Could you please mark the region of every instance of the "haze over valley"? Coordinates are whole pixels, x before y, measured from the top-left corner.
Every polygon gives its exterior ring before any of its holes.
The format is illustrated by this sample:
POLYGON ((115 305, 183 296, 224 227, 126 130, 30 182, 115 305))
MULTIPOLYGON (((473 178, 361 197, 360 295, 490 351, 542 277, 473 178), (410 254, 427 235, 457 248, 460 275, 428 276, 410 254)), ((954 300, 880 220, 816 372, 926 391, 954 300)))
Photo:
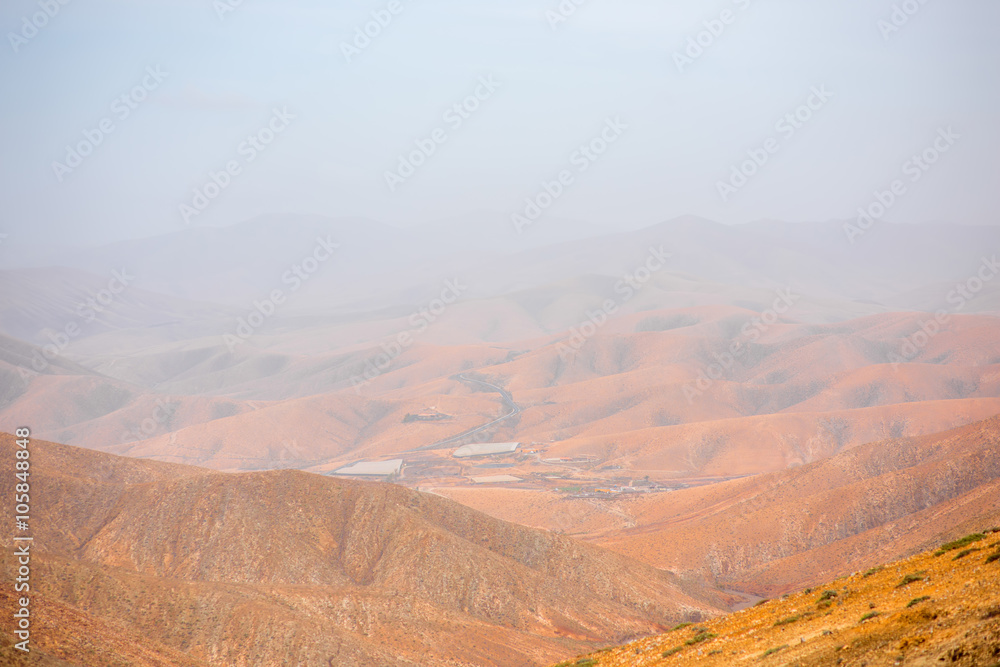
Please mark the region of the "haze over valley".
POLYGON ((1000 661, 1000 544, 1000 250, 997 3, 988 0, 663 3, 642 0, 537 2, 216 0, 132 3, 13 0, 0 8, 5 37, 0 170, 0 548, 0 665, 60 667, 638 667, 642 665, 987 665, 1000 661))

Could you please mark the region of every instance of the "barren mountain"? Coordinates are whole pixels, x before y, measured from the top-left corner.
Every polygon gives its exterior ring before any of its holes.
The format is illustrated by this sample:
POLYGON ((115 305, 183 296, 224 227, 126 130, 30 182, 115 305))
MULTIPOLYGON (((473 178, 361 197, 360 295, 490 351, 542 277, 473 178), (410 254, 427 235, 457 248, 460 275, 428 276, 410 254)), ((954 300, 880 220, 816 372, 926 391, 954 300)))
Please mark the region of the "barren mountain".
POLYGON ((1000 512, 1000 416, 939 434, 869 443, 818 462, 788 470, 668 494, 666 498, 644 499, 628 510, 636 527, 606 532, 596 541, 620 552, 675 571, 695 571, 708 574, 720 583, 765 595, 784 592, 918 551, 955 527, 978 517, 1000 512))
MULTIPOLYGON (((41 441, 31 442, 32 517, 32 590, 38 610, 36 652, 74 664, 207 665, 325 665, 331 657, 339 665, 542 665, 564 654, 661 630, 677 620, 706 618, 725 606, 725 600, 696 584, 594 546, 496 520, 450 501, 391 485, 337 480, 295 471, 229 474, 149 461, 139 461, 41 441)), ((10 591, 15 562, 6 536, 2 570, 10 591)), ((12 458, 15 447, 11 436, 0 437, 0 455, 12 458)), ((0 482, 0 493, 11 497, 13 476, 0 482)))
MULTIPOLYGON (((0 337, 0 431, 30 424, 38 437, 131 457, 241 472, 296 469, 326 474, 361 461, 403 460, 396 484, 444 496, 500 519, 602 543, 648 563, 759 591, 785 590, 876 557, 892 557, 920 545, 906 520, 927 526, 926 540, 986 503, 989 480, 970 473, 944 496, 888 506, 877 517, 849 499, 891 483, 912 496, 931 474, 949 475, 944 459, 921 466, 901 461, 869 479, 860 451, 905 449, 905 443, 1000 414, 1000 332, 995 305, 1000 282, 980 280, 976 294, 956 304, 951 293, 978 273, 996 230, 942 225, 884 226, 857 248, 840 239, 838 225, 751 224, 728 227, 692 217, 596 238, 583 232, 557 245, 484 244, 445 225, 399 233, 365 221, 267 218, 231 228, 196 229, 94 249, 63 258, 70 267, 0 272, 5 335, 0 337), (90 323, 77 308, 109 285, 108 277, 138 257, 146 258, 133 283, 90 323), (833 488, 807 480, 814 496, 796 496, 778 482, 809 474, 826 460, 857 471, 833 488), (462 443, 520 442, 514 454, 460 460, 453 454, 462 443), (308 255, 318 263, 299 291, 281 278, 308 255), (898 536, 899 553, 873 553, 885 536, 898 536), (711 550, 692 540, 686 526, 703 527, 711 550), (801 512, 811 504, 828 512, 822 524, 801 512), (768 498, 775 511, 752 505, 752 497, 768 498), (328 256, 318 239, 342 246, 328 256), (62 340, 68 324, 79 324, 79 333, 62 340), (268 306, 275 289, 285 300, 268 306)), ((959 446, 956 461, 975 467, 959 446)))
POLYGON ((739 330, 756 316, 746 309, 716 308, 666 311, 616 318, 567 358, 560 354, 566 339, 534 339, 510 346, 417 344, 404 350, 369 381, 363 375, 379 359, 380 349, 298 350, 293 344, 312 334, 295 329, 228 351, 220 341, 167 343, 128 354, 71 355, 56 358, 63 366, 23 380, 16 365, 32 357, 32 348, 9 353, 10 396, 0 408, 0 427, 34 421, 41 436, 91 447, 132 446, 111 451, 226 469, 248 469, 335 464, 363 457, 394 456, 487 421, 502 409, 495 396, 470 390, 453 376, 471 369, 509 389, 524 411, 493 434, 498 438, 548 444, 552 456, 597 456, 602 462, 646 475, 737 475, 772 471, 885 437, 926 434, 978 420, 1000 411, 996 318, 960 315, 903 364, 891 361, 919 326, 919 314, 884 314, 825 326, 782 321, 750 341, 739 330), (440 405, 455 420, 427 427, 402 422, 404 415, 440 405), (171 418, 122 440, 153 416, 157 400, 171 405, 171 418), (745 352, 722 368, 716 360, 737 342, 745 352), (71 407, 57 416, 44 408, 56 393, 71 407), (661 330, 633 332, 656 323, 661 330))
POLYGON ((603 463, 642 476, 737 475, 771 471, 887 436, 921 435, 996 414, 1000 383, 994 281, 957 306, 949 297, 958 283, 976 274, 997 233, 991 228, 932 225, 886 225, 857 248, 841 239, 839 225, 764 222, 731 227, 688 216, 643 229, 537 247, 498 244, 492 253, 448 224, 400 231, 369 221, 265 217, 229 228, 193 229, 86 250, 54 259, 69 266, 0 272, 2 329, 19 338, 0 338, 0 372, 9 387, 0 398, 0 429, 32 422, 42 437, 82 446, 225 469, 333 466, 361 458, 398 455, 497 416, 499 406, 451 379, 456 373, 476 371, 510 390, 525 410, 490 433, 496 438, 550 444, 550 457, 596 456, 603 463), (404 415, 446 402, 455 421, 429 428, 401 423, 404 415), (90 320, 87 301, 122 284, 110 282, 124 270, 135 278, 90 320), (899 309, 946 309, 947 321, 926 334, 930 314, 899 309), (311 255, 320 239, 343 246, 322 262, 311 255), (308 256, 318 265, 306 280, 292 270, 308 256), (172 406, 169 420, 157 413, 157 400, 172 406), (57 395, 64 408, 57 417, 47 408, 57 395), (463 286, 443 302, 446 284, 463 286), (324 434, 313 442, 301 435, 309 431, 324 434), (277 289, 281 304, 265 304, 277 289))

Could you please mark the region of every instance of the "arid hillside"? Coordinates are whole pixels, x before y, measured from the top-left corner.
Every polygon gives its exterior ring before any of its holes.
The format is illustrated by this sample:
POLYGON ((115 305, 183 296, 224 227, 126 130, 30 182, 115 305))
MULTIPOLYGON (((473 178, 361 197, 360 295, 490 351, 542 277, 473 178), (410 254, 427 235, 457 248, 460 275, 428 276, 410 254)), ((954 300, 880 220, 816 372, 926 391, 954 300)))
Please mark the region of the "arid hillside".
MULTIPOLYGON (((544 244, 501 235, 477 241, 450 225, 403 233, 367 220, 265 217, 226 229, 190 229, 52 258, 58 266, 0 272, 0 431, 29 423, 41 438, 105 451, 227 470, 306 469, 323 472, 360 459, 393 458, 484 423, 502 413, 497 398, 453 379, 471 372, 509 390, 522 410, 483 435, 545 446, 545 458, 589 458, 630 478, 665 480, 757 474, 812 462, 853 446, 886 438, 925 435, 1000 413, 1000 330, 996 317, 1000 283, 979 281, 983 247, 995 247, 996 230, 948 225, 887 225, 861 248, 845 242, 837 225, 768 223, 727 226, 691 216, 598 238, 557 235, 544 244), (319 241, 342 244, 306 283, 285 283, 284 274, 319 241), (124 268, 130 278, 98 312, 90 304, 124 268), (451 417, 447 422, 413 424, 403 418, 433 407, 451 417), (956 289, 975 276, 980 288, 955 303, 956 289), (380 264, 360 260, 366 250, 378 251, 380 264), (276 290, 282 303, 267 305, 276 290)), ((568 486, 614 484, 609 476, 563 469, 568 486)), ((412 486, 464 484, 464 479, 406 475, 400 482, 412 486)), ((522 470, 533 489, 549 490, 536 476, 522 470)))
MULTIPOLYGON (((109 353, 57 356, 43 372, 21 377, 39 350, 12 339, 0 339, 0 375, 10 381, 0 403, 0 429, 31 423, 42 438, 118 453, 227 470, 294 468, 324 471, 364 458, 392 458, 462 432, 504 414, 496 395, 455 380, 458 373, 473 374, 508 390, 522 410, 517 418, 498 423, 482 437, 543 445, 547 458, 592 457, 599 466, 613 466, 624 475, 665 480, 703 476, 729 477, 775 471, 821 459, 857 445, 887 438, 931 434, 1000 413, 1000 328, 992 316, 954 316, 948 326, 904 364, 893 361, 923 321, 919 314, 882 314, 825 326, 791 321, 775 324, 753 341, 739 333, 760 312, 729 306, 665 311, 618 317, 565 357, 566 337, 531 339, 507 345, 430 345, 420 342, 401 352, 384 371, 352 388, 378 349, 350 347, 321 352, 295 345, 313 333, 294 329, 229 352, 218 338, 146 346, 127 355, 109 353), (433 408, 451 418, 436 423, 407 423, 404 416, 433 408), (736 343, 742 351, 724 370, 714 359, 736 343)), ((568 475, 571 482, 609 483, 591 470, 585 475, 568 475)), ((98 340, 75 341, 71 350, 85 350, 98 340)), ((413 477, 402 483, 425 486, 437 481, 413 477)), ((337 326, 319 329, 335 341, 337 326)), ((463 320, 439 326, 462 328, 463 320)), ((119 350, 119 338, 104 341, 119 350)))
POLYGON ((41 497, 54 503, 39 561, 52 570, 47 607, 109 629, 124 618, 140 619, 93 650, 134 632, 155 655, 178 651, 199 662, 237 659, 250 641, 280 635, 266 648, 279 663, 297 640, 347 661, 390 655, 417 664, 446 645, 468 664, 537 664, 602 641, 653 632, 674 619, 746 603, 745 595, 777 595, 918 551, 948 530, 998 507, 997 416, 1000 412, 1000 282, 979 278, 998 231, 949 225, 885 225, 860 248, 845 242, 837 225, 766 223, 727 226, 692 217, 597 238, 578 233, 521 243, 474 240, 450 226, 392 235, 392 228, 357 220, 266 218, 230 228, 190 230, 53 257, 53 265, 0 271, 0 432, 28 425, 36 437, 104 453, 40 445, 41 497), (392 487, 330 474, 391 469, 392 487), (460 446, 517 442, 515 449, 462 457, 460 446), (186 593, 141 599, 119 592, 175 586, 186 593), (317 260, 308 282, 285 281, 306 257, 317 260), (334 242, 342 247, 320 263, 313 251, 334 242), (125 288, 110 279, 125 270, 136 278, 125 288), (727 588, 726 598, 703 592, 705 586, 727 588), (232 625, 233 609, 254 609, 232 625))
MULTIPOLYGON (((31 446, 32 535, 35 539, 31 581, 36 611, 34 645, 37 654, 77 665, 326 665, 331 657, 339 665, 540 665, 571 652, 658 631, 680 620, 708 618, 725 607, 726 600, 696 584, 600 548, 494 519, 447 500, 391 485, 331 479, 298 471, 234 474, 126 458, 35 440, 31 446)), ((15 566, 8 536, 4 541, 2 569, 5 595, 9 594, 15 566)), ((0 437, 0 455, 13 458, 13 438, 0 437)), ((12 497, 11 477, 0 482, 0 493, 12 497)), ((11 656, 9 643, 0 650, 11 656)))
POLYGON ((819 667, 829 665, 856 667, 953 665, 957 667, 994 667, 1000 663, 1000 528, 989 528, 984 532, 970 534, 908 559, 885 564, 728 615, 695 624, 680 624, 668 633, 559 663, 559 667, 653 667, 687 666, 726 667, 744 665, 819 667))
POLYGON ((510 488, 438 488, 436 492, 500 518, 560 532, 595 543, 658 567, 703 578, 723 587, 769 596, 795 590, 924 549, 952 529, 985 514, 1000 511, 1000 416, 928 436, 882 440, 853 448, 823 460, 777 472, 656 493, 582 494, 510 488))
POLYGON ((662 502, 638 504, 633 511, 637 527, 606 534, 597 542, 669 570, 701 572, 718 583, 764 595, 782 593, 918 551, 959 525, 983 515, 1000 512, 1000 416, 934 435, 874 442, 812 464, 784 471, 670 494, 662 502))

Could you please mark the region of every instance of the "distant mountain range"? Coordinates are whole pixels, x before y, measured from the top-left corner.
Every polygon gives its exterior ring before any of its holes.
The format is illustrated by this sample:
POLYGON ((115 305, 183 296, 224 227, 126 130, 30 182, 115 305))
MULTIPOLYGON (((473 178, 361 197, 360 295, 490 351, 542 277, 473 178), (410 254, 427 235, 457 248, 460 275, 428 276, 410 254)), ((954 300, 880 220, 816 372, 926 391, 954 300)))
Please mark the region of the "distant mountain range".
MULTIPOLYGON (((566 221, 553 221, 554 232, 535 235, 534 229, 519 235, 493 217, 400 229, 369 220, 272 215, 229 227, 196 228, 40 258, 33 266, 78 268, 104 278, 124 266, 137 275, 134 287, 175 297, 245 307, 276 289, 291 290, 295 283, 281 277, 312 254, 319 238, 339 244, 337 251, 305 278, 288 308, 288 312, 358 312, 413 305, 433 294, 444 278, 460 276, 470 285, 468 297, 484 299, 576 283, 589 277, 615 277, 636 267, 650 246, 663 246, 672 256, 665 273, 707 287, 789 288, 812 298, 879 304, 885 309, 948 309, 947 295, 956 284, 977 275, 983 258, 991 258, 1000 246, 1000 227, 938 224, 874 226, 852 244, 841 223, 785 223, 768 221, 739 225, 724 225, 693 217, 679 218, 639 230, 600 234, 600 229, 566 221)), ((964 312, 999 311, 995 282, 968 303, 964 312)))

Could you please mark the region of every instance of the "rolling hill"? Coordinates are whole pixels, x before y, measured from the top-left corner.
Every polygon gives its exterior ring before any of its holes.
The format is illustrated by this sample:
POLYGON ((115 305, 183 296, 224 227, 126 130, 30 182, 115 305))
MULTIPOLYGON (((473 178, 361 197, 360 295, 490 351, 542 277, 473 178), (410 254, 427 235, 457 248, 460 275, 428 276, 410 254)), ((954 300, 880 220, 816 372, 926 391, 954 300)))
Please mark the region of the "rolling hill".
POLYGON ((1000 416, 943 433, 869 443, 806 466, 669 494, 669 498, 640 502, 631 512, 636 527, 610 531, 596 540, 605 546, 671 570, 701 572, 720 584, 765 595, 785 592, 918 551, 955 527, 975 518, 1000 512, 1000 416))
MULTIPOLYGON (((32 558, 32 591, 39 613, 36 652, 67 664, 234 665, 325 664, 330 657, 342 665, 540 665, 570 651, 656 631, 682 619, 703 619, 726 607, 726 598, 704 587, 605 550, 551 534, 498 521, 447 500, 395 486, 331 479, 296 471, 230 474, 149 461, 139 461, 41 441, 31 442, 34 554, 32 558)), ((5 594, 10 590, 15 566, 9 537, 5 537, 2 567, 5 594)), ((13 457, 13 437, 0 436, 0 455, 13 457)), ((11 478, 0 481, 0 494, 13 494, 11 478)))

